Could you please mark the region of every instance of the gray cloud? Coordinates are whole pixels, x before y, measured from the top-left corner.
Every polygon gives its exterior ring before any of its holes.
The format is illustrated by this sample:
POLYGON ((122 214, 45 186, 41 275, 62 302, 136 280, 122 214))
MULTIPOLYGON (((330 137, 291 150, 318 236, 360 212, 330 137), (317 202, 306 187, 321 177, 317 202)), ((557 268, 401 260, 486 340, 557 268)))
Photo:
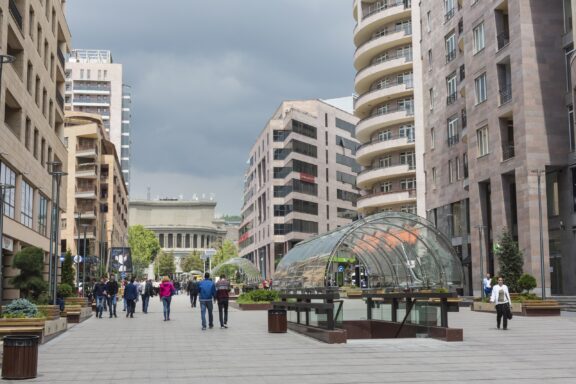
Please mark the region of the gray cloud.
POLYGON ((133 98, 133 165, 132 196, 143 198, 149 185, 153 196, 215 192, 220 212, 239 213, 241 199, 241 188, 246 158, 255 138, 280 102, 286 99, 326 98, 351 95, 353 82, 352 5, 348 0, 226 0, 217 2, 194 0, 176 0, 159 2, 148 0, 100 0, 68 2, 68 20, 73 36, 73 47, 111 49, 116 62, 124 64, 125 82, 132 84, 133 98))

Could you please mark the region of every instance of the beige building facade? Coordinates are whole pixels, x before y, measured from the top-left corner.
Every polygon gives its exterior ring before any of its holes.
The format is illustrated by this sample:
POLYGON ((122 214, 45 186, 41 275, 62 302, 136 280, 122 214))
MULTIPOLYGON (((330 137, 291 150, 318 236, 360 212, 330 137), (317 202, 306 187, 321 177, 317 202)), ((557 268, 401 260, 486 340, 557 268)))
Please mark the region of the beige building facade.
POLYGON ((349 113, 321 100, 284 101, 270 119, 249 153, 248 168, 245 175, 242 221, 239 233, 239 255, 248 259, 256 264, 265 278, 271 278, 276 264, 295 244, 312 236, 332 230, 357 218, 356 203, 360 194, 356 186, 356 178, 360 169, 355 159, 358 142, 354 137, 357 119, 349 113))
POLYGON ((66 64, 66 87, 65 102, 67 110, 91 113, 95 113, 101 115, 108 138, 116 146, 116 150, 120 159, 125 181, 129 187, 130 175, 130 142, 131 92, 129 87, 123 84, 123 65, 114 62, 110 50, 96 50, 76 49, 71 52, 70 58, 66 64))
POLYGON ((112 247, 126 246, 128 219, 128 207, 127 188, 124 182, 115 146, 108 140, 100 115, 77 112, 66 112, 65 140, 68 150, 68 170, 67 211, 61 222, 63 245, 74 254, 91 256, 98 264, 93 266, 94 273, 100 268, 103 273, 108 261, 108 250, 112 247), (84 247, 84 238, 86 238, 86 247, 84 247))
MULTIPOLYGON (((70 50, 70 33, 65 16, 65 2, 55 1, 44 1, 6 0, 0 2, 0 51, 16 58, 13 63, 3 65, 0 93, 1 106, 0 111, 0 184, 7 184, 16 187, 5 192, 3 240, 1 245, 3 252, 2 262, 4 273, 2 299, 11 299, 19 297, 19 291, 10 288, 9 279, 19 272, 11 268, 14 254, 25 247, 32 246, 41 248, 45 251, 46 279, 48 274, 52 206, 54 201, 51 171, 51 162, 60 162, 66 170, 67 155, 64 143, 64 112, 63 97, 65 77, 64 68, 64 55, 70 50)), ((66 211, 66 178, 62 178, 60 192, 60 210, 66 211)))
POLYGON ((356 50, 354 57, 354 66, 357 72, 354 83, 355 93, 354 113, 359 119, 355 135, 362 145, 357 152, 357 161, 364 168, 358 176, 358 187, 363 190, 363 195, 358 202, 358 210, 363 216, 383 211, 401 211, 425 215, 423 160, 422 88, 414 86, 421 84, 421 62, 419 52, 419 7, 408 0, 354 0, 353 15, 357 23, 353 33, 356 50))
POLYGON ((471 1, 445 0, 441 2, 421 2, 423 76, 424 81, 426 201, 428 216, 442 231, 450 236, 464 264, 467 278, 466 293, 480 293, 482 273, 498 273, 499 267, 493 251, 503 231, 511 231, 524 255, 524 270, 536 277, 541 288, 541 255, 544 260, 545 288, 553 294, 576 294, 575 272, 575 190, 573 109, 567 70, 573 44, 570 1, 525 1, 521 0, 471 1), (539 204, 542 211, 542 227, 540 231, 539 204), (542 252, 539 246, 542 231, 542 252), (539 173, 541 178, 539 194, 539 173))

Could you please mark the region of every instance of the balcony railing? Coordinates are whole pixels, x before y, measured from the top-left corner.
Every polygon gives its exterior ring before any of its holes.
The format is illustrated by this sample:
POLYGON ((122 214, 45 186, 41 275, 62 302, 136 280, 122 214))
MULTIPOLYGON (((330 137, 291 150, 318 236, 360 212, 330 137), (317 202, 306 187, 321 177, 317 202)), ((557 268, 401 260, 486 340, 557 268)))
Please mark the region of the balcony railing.
POLYGON ((55 96, 58 106, 62 109, 60 110, 64 110, 64 99, 59 90, 56 90, 56 94, 55 96))
POLYGON ((93 151, 97 154, 98 153, 98 149, 95 143, 96 142, 90 142, 86 143, 79 143, 76 147, 76 151, 78 152, 89 151, 93 151))
POLYGON ((510 145, 503 146, 502 150, 503 154, 503 161, 505 161, 514 157, 515 157, 515 146, 512 144, 508 144, 510 145))
POLYGON ((375 66, 394 60, 402 58, 404 58, 406 62, 412 62, 413 59, 412 52, 413 51, 403 52, 390 51, 390 52, 389 56, 388 54, 385 59, 380 59, 371 63, 366 67, 359 71, 356 76, 357 77, 365 71, 366 71, 375 66))
POLYGON ((455 59, 456 55, 456 50, 454 49, 452 50, 447 52, 446 57, 446 63, 448 63, 455 59))
POLYGON ((392 134, 380 137, 377 137, 363 144, 357 148, 357 152, 361 149, 369 146, 372 145, 384 142, 401 139, 406 139, 408 143, 412 143, 415 141, 414 137, 414 133, 407 135, 392 134))
POLYGON ((413 89, 414 85, 412 76, 407 76, 403 78, 403 81, 399 81, 395 76, 390 82, 388 82, 379 85, 378 87, 374 88, 358 97, 355 97, 353 100, 354 107, 356 107, 357 102, 363 98, 367 95, 386 89, 401 85, 405 85, 405 89, 413 89))
POLYGON ((62 65, 63 69, 65 66, 65 58, 63 53, 59 47, 57 50, 57 55, 61 65, 62 65))
POLYGON ((452 104, 456 101, 457 97, 457 95, 458 94, 454 93, 447 96, 447 105, 451 105, 452 104))
POLYGON ((445 13, 445 23, 452 19, 454 17, 455 13, 455 8, 453 8, 449 10, 445 13))
POLYGON ((74 97, 73 102, 76 103, 81 103, 102 104, 109 104, 111 99, 107 97, 105 98, 82 97, 74 97))
POLYGON ((447 142, 449 147, 450 147, 457 144, 459 141, 459 135, 457 134, 455 134, 449 137, 448 136, 447 142))
POLYGON ((499 91, 500 97, 500 105, 506 104, 507 103, 511 101, 512 97, 512 93, 511 84, 507 84, 499 91))
POLYGON ((506 31, 505 31, 498 34, 497 37, 498 50, 502 49, 504 47, 509 44, 510 40, 509 33, 506 31))
POLYGON ((411 1, 405 0, 390 0, 383 3, 379 6, 372 9, 369 8, 363 15, 363 20, 371 16, 379 13, 388 9, 401 6, 407 9, 411 7, 411 1))
POLYGON ((76 84, 75 82, 74 87, 74 91, 110 91, 110 85, 108 84, 76 84))
POLYGON ((20 30, 24 29, 23 28, 23 19, 21 14, 14 0, 9 0, 9 10, 20 30))
POLYGON ((410 24, 399 26, 396 25, 392 27, 386 28, 382 30, 378 33, 372 36, 369 40, 362 44, 357 47, 356 51, 357 51, 366 45, 374 41, 387 36, 400 32, 404 31, 404 35, 407 36, 412 35, 412 27, 411 22, 410 24))
POLYGON ((386 165, 380 166, 378 165, 367 168, 361 171, 358 175, 362 175, 372 171, 383 169, 386 169, 401 166, 408 166, 408 170, 412 171, 416 169, 416 165, 415 162, 412 162, 404 163, 396 161, 397 162, 389 162, 391 163, 386 165))
POLYGON ((378 192, 362 196, 357 200, 359 201, 364 200, 370 198, 387 195, 400 193, 407 192, 408 192, 408 197, 411 198, 416 198, 416 189, 399 189, 401 190, 396 190, 384 192, 378 192))

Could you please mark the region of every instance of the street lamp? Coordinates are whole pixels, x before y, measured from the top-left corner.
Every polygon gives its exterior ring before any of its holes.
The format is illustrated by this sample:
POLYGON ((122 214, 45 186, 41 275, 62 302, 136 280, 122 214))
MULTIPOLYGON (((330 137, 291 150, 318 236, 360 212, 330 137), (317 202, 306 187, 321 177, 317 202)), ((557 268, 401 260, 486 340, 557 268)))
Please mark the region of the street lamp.
POLYGON ((57 293, 57 283, 59 254, 58 250, 59 236, 59 228, 58 224, 60 220, 60 210, 59 206, 61 177, 68 175, 61 170, 61 163, 56 161, 54 162, 49 162, 48 164, 52 169, 48 172, 52 177, 52 204, 51 221, 50 240, 49 263, 49 281, 50 293, 53 305, 56 305, 57 293))
POLYGON ((484 298, 483 280, 484 278, 484 266, 483 245, 483 241, 482 234, 486 226, 482 225, 477 225, 474 227, 478 229, 479 238, 480 254, 480 273, 481 293, 481 297, 484 298))
POLYGON ((76 284, 77 294, 79 290, 79 274, 80 252, 80 248, 81 234, 80 227, 81 229, 81 224, 80 222, 82 217, 81 212, 78 212, 77 217, 77 231, 78 233, 77 250, 75 259, 76 263, 76 284))
POLYGON ((4 266, 3 259, 3 229, 4 207, 5 191, 9 189, 13 189, 16 187, 13 185, 0 183, 0 314, 2 309, 1 305, 3 297, 3 264, 4 266))
POLYGON ((87 245, 87 240, 86 240, 88 224, 81 224, 82 228, 84 229, 83 254, 82 264, 83 268, 82 285, 82 289, 83 295, 85 298, 86 294, 86 267, 87 245))
POLYGON ((545 170, 537 169, 530 172, 537 174, 538 186, 538 197, 539 219, 539 223, 540 257, 541 277, 542 295, 541 294, 543 300, 547 299, 546 298, 545 279, 545 269, 544 254, 543 231, 542 204, 541 193, 541 177, 544 173, 545 176, 545 170))

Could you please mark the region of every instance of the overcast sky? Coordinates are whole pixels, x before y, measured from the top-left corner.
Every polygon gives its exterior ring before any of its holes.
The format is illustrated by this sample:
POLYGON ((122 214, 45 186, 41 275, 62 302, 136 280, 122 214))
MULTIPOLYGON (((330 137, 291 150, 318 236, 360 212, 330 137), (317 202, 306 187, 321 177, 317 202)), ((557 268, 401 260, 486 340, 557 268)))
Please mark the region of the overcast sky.
POLYGON ((132 163, 131 198, 145 198, 149 186, 153 198, 160 196, 191 198, 193 194, 214 193, 218 202, 217 213, 240 214, 243 179, 249 151, 254 141, 282 100, 349 96, 352 92, 354 71, 352 65, 353 45, 351 36, 354 25, 351 0, 185 0, 75 0, 67 2, 67 17, 72 35, 72 48, 111 49, 115 61, 124 65, 124 81, 132 86, 132 163))

